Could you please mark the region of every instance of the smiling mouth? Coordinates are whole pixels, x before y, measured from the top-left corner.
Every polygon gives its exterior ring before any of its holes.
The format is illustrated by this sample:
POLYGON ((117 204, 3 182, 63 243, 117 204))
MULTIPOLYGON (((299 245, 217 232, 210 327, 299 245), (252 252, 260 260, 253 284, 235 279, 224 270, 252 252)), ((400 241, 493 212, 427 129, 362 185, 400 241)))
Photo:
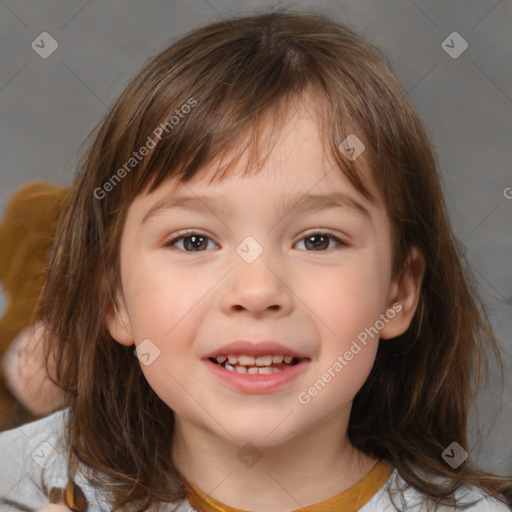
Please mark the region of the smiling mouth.
POLYGON ((227 354, 229 355, 220 355, 216 357, 210 357, 209 360, 214 363, 229 371, 245 374, 251 374, 256 375, 277 373, 297 365, 302 360, 293 356, 274 355, 270 354, 257 356, 227 354))

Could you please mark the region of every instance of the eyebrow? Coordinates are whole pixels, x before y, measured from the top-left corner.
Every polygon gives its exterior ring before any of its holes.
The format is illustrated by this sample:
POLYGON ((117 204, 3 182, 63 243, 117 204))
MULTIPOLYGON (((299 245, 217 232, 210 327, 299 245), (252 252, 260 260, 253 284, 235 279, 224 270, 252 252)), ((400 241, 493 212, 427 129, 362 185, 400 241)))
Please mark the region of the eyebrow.
MULTIPOLYGON (((370 212, 358 201, 340 192, 334 192, 326 194, 303 194, 301 193, 289 196, 280 200, 276 210, 278 214, 282 214, 293 211, 296 213, 301 213, 309 211, 318 211, 337 208, 349 209, 354 211, 365 218, 366 220, 371 222, 372 218, 370 212)), ((142 225, 152 217, 161 212, 179 208, 195 211, 224 213, 230 215, 234 213, 236 209, 235 203, 226 198, 193 195, 195 196, 182 196, 166 198, 158 202, 147 212, 142 221, 142 225)))

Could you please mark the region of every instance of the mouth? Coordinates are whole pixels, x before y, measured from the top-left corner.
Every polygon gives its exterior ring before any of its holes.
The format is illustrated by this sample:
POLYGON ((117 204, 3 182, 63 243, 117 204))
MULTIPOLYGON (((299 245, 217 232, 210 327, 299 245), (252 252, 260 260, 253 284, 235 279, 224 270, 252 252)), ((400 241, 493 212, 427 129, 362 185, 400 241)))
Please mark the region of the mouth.
POLYGON ((308 370, 311 359, 299 357, 293 355, 271 354, 250 355, 220 354, 202 359, 211 374, 224 385, 239 392, 247 394, 268 394, 283 390, 290 386, 308 370))
POLYGON ((251 355, 221 354, 215 357, 209 357, 208 360, 228 371, 242 374, 257 375, 269 375, 275 373, 281 372, 299 364, 301 361, 309 358, 299 358, 292 355, 277 354, 251 355))
POLYGON ((287 389, 308 370, 311 360, 307 355, 285 345, 272 340, 260 340, 251 342, 247 340, 238 340, 221 347, 203 356, 203 361, 211 374, 225 386, 243 393, 252 394, 265 394, 287 389))

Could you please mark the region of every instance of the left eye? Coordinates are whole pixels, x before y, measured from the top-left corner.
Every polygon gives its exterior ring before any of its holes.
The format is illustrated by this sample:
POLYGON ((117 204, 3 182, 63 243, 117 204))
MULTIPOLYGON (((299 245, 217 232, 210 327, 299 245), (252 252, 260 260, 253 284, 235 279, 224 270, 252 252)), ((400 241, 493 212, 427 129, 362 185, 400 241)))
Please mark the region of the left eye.
MULTIPOLYGON (((207 247, 207 241, 213 241, 208 237, 195 232, 187 232, 166 242, 164 247, 174 247, 179 242, 183 241, 184 245, 183 246, 185 252, 200 252, 207 247)), ((313 248, 314 251, 323 251, 329 248, 330 241, 334 241, 337 245, 348 245, 338 238, 327 232, 314 232, 303 238, 298 243, 305 241, 305 246, 313 248)))
POLYGON ((347 244, 335 236, 328 232, 314 232, 303 238, 299 242, 305 241, 305 246, 309 245, 311 247, 316 251, 320 249, 325 249, 329 248, 330 240, 334 242, 339 245, 347 245, 347 244), (327 247, 325 246, 327 242, 327 247))

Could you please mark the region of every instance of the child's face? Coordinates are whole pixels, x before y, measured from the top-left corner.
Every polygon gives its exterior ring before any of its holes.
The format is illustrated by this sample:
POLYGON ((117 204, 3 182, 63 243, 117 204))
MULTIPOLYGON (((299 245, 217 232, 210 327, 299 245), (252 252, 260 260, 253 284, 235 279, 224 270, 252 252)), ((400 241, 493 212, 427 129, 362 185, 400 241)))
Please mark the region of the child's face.
MULTIPOLYGON (((249 441, 261 446, 281 443, 328 421, 346 429, 351 402, 369 374, 375 358, 379 335, 366 335, 366 344, 360 341, 390 307, 397 289, 391 279, 391 234, 389 220, 381 200, 375 207, 353 188, 324 152, 316 123, 308 107, 302 106, 288 121, 270 157, 258 174, 251 178, 231 177, 222 183, 207 184, 213 165, 185 186, 169 181, 149 195, 137 197, 129 208, 121 244, 121 271, 123 295, 117 321, 109 317, 106 324, 119 343, 141 345, 142 370, 154 391, 176 413, 177 428, 195 425, 227 441, 243 444, 249 441), (208 354, 227 352, 220 347, 244 339, 257 346, 267 339, 287 347, 281 350, 263 348, 264 353, 281 356, 293 351, 305 357, 300 366, 267 375, 240 374, 221 368, 208 360, 208 354), (367 209, 368 215, 350 205, 319 209, 311 205, 299 211, 290 209, 291 198, 339 193, 367 209), (185 196, 193 198, 192 207, 160 208, 147 215, 161 201, 185 196), (172 248, 166 244, 187 228, 197 237, 177 240, 172 248), (279 378, 283 380, 258 390, 253 382, 279 378), (331 239, 312 234, 332 231, 331 239), (281 210, 281 200, 289 205, 281 210)), ((376 325, 389 331, 397 318, 376 325)), ((235 353, 251 355, 247 349, 235 353)))

